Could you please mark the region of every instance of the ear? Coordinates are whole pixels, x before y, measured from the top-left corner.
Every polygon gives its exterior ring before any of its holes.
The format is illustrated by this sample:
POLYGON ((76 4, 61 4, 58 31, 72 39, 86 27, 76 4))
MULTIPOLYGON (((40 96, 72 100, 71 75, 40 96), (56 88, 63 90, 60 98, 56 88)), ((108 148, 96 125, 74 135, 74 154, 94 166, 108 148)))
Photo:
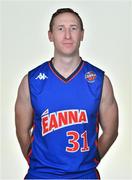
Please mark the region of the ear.
POLYGON ((83 41, 84 35, 84 29, 81 33, 81 41, 83 41))
POLYGON ((53 42, 53 36, 51 31, 48 31, 48 37, 50 42, 53 42))

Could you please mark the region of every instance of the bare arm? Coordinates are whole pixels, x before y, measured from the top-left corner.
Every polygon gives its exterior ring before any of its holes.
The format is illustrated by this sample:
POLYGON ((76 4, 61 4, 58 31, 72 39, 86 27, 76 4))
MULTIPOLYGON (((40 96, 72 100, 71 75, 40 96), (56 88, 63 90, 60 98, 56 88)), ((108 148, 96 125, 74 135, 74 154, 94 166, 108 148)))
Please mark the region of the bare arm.
POLYGON ((98 147, 101 159, 104 156, 111 146, 116 139, 118 134, 118 109, 117 105, 113 92, 112 86, 110 81, 108 77, 106 75, 104 78, 104 83, 103 88, 101 101, 100 106, 99 114, 100 120, 100 124, 103 132, 99 139, 98 143, 98 147))
POLYGON ((23 79, 19 87, 18 91, 18 95, 16 100, 15 109, 15 115, 16 131, 17 137, 21 147, 22 152, 25 158, 27 158, 28 150, 31 143, 31 130, 33 122, 33 111, 30 100, 30 97, 28 83, 28 76, 26 75, 23 79))

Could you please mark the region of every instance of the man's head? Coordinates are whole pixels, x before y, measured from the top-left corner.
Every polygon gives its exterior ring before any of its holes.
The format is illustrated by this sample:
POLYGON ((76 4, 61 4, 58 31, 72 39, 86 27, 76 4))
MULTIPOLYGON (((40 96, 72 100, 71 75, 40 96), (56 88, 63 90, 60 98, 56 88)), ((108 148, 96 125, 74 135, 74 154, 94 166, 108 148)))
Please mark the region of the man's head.
POLYGON ((49 40, 54 43, 55 51, 55 55, 59 54, 63 56, 74 56, 80 53, 79 52, 80 43, 83 39, 84 32, 83 28, 83 24, 81 19, 79 15, 71 9, 67 8, 63 8, 65 9, 60 9, 56 11, 53 15, 51 19, 49 33, 48 31, 49 40))
POLYGON ((54 21, 57 16, 64 13, 70 13, 76 16, 79 22, 81 30, 83 31, 84 30, 83 25, 83 24, 82 20, 78 13, 73 10, 69 8, 62 8, 60 9, 59 9, 53 14, 51 19, 50 22, 49 27, 49 31, 51 31, 52 33, 53 29, 54 21))

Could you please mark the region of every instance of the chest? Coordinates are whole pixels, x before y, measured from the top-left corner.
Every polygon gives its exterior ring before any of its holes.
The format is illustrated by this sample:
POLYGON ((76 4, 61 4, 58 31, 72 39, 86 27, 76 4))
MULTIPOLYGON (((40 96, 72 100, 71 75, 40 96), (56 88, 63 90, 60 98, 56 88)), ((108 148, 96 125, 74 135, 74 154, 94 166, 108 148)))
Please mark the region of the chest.
POLYGON ((31 87, 31 96, 34 109, 35 113, 39 115, 43 115, 41 114, 47 109, 51 112, 55 112, 60 111, 74 109, 83 109, 87 110, 88 114, 95 114, 98 110, 98 108, 100 100, 100 88, 101 90, 100 84, 96 82, 94 83, 88 83, 86 79, 85 78, 83 73, 80 73, 77 77, 66 83, 60 80, 51 74, 48 75, 48 78, 43 81, 35 81, 31 87))

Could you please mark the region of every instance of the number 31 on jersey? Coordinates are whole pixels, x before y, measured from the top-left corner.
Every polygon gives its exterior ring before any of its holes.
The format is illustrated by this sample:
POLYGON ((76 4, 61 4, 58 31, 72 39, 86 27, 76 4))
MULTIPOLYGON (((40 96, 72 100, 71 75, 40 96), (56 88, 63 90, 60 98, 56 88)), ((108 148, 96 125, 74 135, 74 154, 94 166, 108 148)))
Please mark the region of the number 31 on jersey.
POLYGON ((77 131, 69 131, 66 133, 67 137, 71 137, 73 138, 69 138, 68 142, 70 146, 71 147, 66 147, 66 151, 69 152, 73 153, 71 152, 77 152, 79 149, 81 152, 85 152, 90 150, 89 146, 88 146, 87 131, 83 131, 85 132, 80 135, 77 131), (83 142, 83 147, 80 148, 80 145, 78 141, 80 137, 81 138, 83 142))

